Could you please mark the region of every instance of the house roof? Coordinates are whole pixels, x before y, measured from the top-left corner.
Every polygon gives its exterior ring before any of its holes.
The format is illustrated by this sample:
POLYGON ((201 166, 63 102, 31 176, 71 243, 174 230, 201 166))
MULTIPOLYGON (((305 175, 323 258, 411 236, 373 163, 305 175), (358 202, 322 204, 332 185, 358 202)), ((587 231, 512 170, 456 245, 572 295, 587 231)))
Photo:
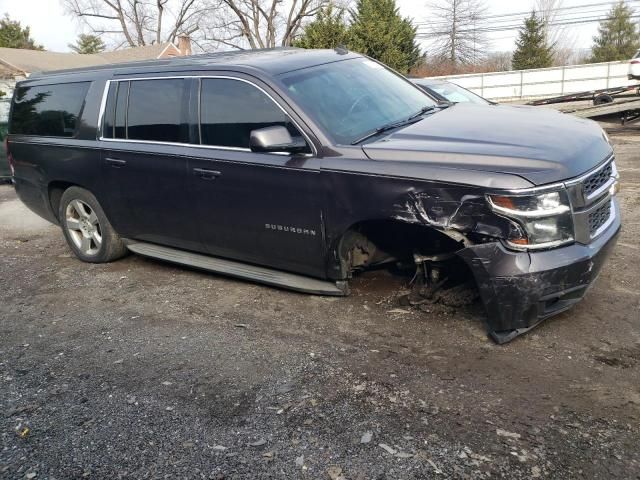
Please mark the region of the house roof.
POLYGON ((0 63, 10 70, 20 74, 27 74, 38 72, 79 68, 135 61, 156 59, 163 55, 172 56, 179 55, 179 50, 170 42, 95 54, 88 54, 64 53, 23 49, 16 49, 0 47, 0 63))
POLYGON ((104 64, 118 63, 145 60, 156 59, 165 54, 169 56, 176 56, 181 54, 177 47, 170 42, 166 42, 164 43, 113 51, 96 54, 96 56, 104 60, 104 64))

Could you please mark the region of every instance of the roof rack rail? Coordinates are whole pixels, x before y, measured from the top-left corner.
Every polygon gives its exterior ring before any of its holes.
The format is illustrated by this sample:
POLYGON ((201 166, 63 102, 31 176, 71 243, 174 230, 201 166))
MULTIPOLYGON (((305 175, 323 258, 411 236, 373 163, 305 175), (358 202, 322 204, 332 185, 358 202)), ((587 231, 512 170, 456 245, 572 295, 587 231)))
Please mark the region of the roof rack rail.
POLYGON ((177 56, 173 57, 149 60, 142 60, 109 64, 105 64, 41 72, 34 72, 30 77, 37 78, 53 74, 58 75, 63 75, 69 73, 87 72, 105 70, 114 70, 131 68, 152 67, 174 65, 197 64, 209 60, 232 58, 238 56, 262 52, 275 51, 301 50, 296 47, 275 47, 268 48, 211 52, 185 56, 177 56))

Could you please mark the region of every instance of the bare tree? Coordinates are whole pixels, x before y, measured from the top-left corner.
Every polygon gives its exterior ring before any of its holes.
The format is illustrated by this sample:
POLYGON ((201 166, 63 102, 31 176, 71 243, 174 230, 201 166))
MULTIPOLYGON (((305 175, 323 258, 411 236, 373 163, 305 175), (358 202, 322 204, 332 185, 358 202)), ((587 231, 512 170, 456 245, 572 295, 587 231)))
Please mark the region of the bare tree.
POLYGON ((565 26, 554 25, 558 20, 558 14, 564 7, 564 0, 535 0, 534 7, 539 16, 543 20, 545 31, 545 35, 547 43, 552 49, 554 60, 554 65, 558 66, 568 64, 574 52, 577 41, 575 33, 570 29, 565 26))
POLYGON ((216 15, 209 18, 209 23, 205 30, 205 42, 241 49, 248 48, 270 48, 278 46, 289 46, 307 19, 315 16, 322 6, 328 3, 328 0, 290 0, 286 3, 281 0, 220 0, 222 6, 216 15))
POLYGON ((67 12, 81 20, 95 34, 112 38, 117 48, 123 46, 140 46, 168 41, 175 42, 177 35, 188 34, 198 49, 206 51, 222 48, 251 49, 290 45, 307 19, 314 16, 327 0, 244 0, 61 0, 67 12))
POLYGON ((431 14, 431 19, 428 36, 432 41, 431 56, 442 58, 447 60, 454 65, 461 64, 469 65, 477 63, 488 45, 486 35, 482 33, 482 19, 486 11, 484 0, 439 0, 428 4, 431 14))
POLYGON ((510 51, 499 51, 497 52, 492 52, 487 55, 482 65, 487 71, 492 72, 498 72, 507 71, 511 70, 512 66, 512 59, 513 53, 510 51))
POLYGON ((192 35, 200 29, 200 24, 208 10, 212 7, 212 3, 204 0, 61 0, 67 13, 78 18, 84 24, 95 34, 112 38, 116 43, 117 47, 126 45, 131 47, 140 46, 167 41, 175 42, 176 38, 179 34, 192 35))

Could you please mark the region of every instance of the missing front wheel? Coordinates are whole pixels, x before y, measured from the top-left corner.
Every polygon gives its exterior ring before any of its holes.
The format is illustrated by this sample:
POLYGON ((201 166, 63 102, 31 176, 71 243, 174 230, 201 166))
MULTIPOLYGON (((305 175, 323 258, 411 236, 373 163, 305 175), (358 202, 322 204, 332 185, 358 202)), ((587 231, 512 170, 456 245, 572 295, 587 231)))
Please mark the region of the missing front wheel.
POLYGON ((417 306, 440 303, 452 307, 461 307, 473 303, 478 297, 478 292, 473 280, 469 275, 466 266, 458 259, 454 253, 441 254, 428 256, 415 254, 414 259, 416 271, 411 283, 411 290, 409 294, 400 298, 400 303, 407 306, 417 306))

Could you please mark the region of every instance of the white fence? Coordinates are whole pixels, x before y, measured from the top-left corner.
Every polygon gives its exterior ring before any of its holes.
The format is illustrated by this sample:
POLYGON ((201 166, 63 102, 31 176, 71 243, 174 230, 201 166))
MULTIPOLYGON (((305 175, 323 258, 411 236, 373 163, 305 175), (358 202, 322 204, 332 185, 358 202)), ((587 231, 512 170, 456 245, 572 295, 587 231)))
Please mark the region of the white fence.
POLYGON ((605 63, 578 65, 543 69, 447 76, 436 78, 448 80, 489 99, 505 101, 557 96, 585 91, 624 86, 640 82, 627 79, 629 66, 628 62, 611 62, 605 63))

